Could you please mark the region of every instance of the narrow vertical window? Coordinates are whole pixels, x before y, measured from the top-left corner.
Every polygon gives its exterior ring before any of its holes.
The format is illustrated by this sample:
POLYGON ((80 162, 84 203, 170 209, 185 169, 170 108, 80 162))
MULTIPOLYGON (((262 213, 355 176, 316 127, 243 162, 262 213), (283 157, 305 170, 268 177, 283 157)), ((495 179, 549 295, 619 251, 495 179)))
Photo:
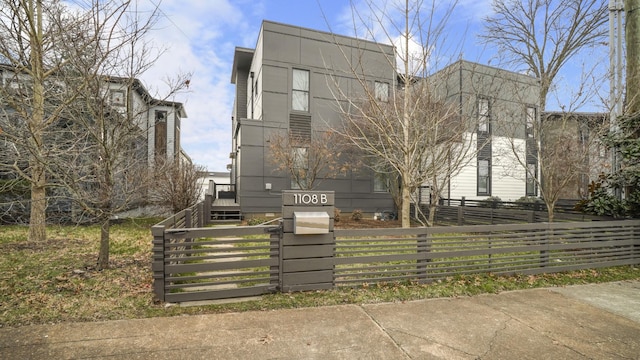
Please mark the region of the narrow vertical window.
POLYGON ((527 165, 526 180, 526 195, 529 196, 537 196, 537 188, 536 184, 537 174, 537 167, 535 163, 528 163, 527 165))
POLYGON ((536 109, 537 108, 528 106, 526 109, 525 120, 526 132, 526 136, 532 138, 534 137, 534 128, 536 121, 536 109))
POLYGON ((389 92, 389 84, 384 82, 375 81, 374 86, 375 96, 376 100, 384 102, 388 102, 389 92))
POLYGON ((477 111, 478 117, 478 131, 484 133, 489 133, 490 129, 490 116, 489 99, 485 98, 478 98, 478 107, 477 111))
POLYGON ((156 156, 166 155, 167 151, 167 111, 160 111, 156 110, 155 113, 155 152, 156 156))
POLYGON ((482 196, 489 196, 491 192, 490 185, 490 164, 489 160, 483 159, 478 160, 477 185, 477 195, 482 196))
POLYGON ((309 71, 307 70, 293 69, 293 73, 292 94, 292 110, 308 112, 309 110, 309 71))

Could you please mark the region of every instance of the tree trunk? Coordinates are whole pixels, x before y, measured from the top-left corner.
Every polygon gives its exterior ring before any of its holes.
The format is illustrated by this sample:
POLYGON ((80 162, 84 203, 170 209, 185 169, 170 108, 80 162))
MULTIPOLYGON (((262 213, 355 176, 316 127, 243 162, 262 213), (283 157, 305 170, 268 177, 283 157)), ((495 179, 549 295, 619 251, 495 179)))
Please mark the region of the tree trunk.
POLYGON ((550 223, 554 222, 555 216, 555 203, 553 204, 546 204, 548 215, 548 222, 550 223))
POLYGON ((626 0, 624 5, 626 21, 625 23, 626 61, 626 101, 628 114, 634 114, 640 111, 640 0, 626 0))
POLYGON ((44 63, 42 51, 43 50, 42 17, 41 1, 29 3, 31 16, 34 16, 36 27, 35 32, 31 34, 30 39, 31 51, 30 55, 33 87, 32 114, 28 125, 32 134, 29 140, 32 153, 29 159, 31 182, 31 199, 29 241, 46 241, 46 179, 45 168, 39 155, 44 154, 43 132, 45 127, 44 94, 44 63))
POLYGON ((46 240, 46 179, 43 167, 37 160, 32 157, 31 164, 31 175, 32 179, 31 186, 31 204, 30 209, 29 232, 28 237, 29 241, 42 242, 46 240))
POLYGON ((105 269, 109 267, 109 258, 110 244, 109 240, 110 224, 110 218, 107 218, 102 221, 101 226, 101 232, 100 243, 99 254, 97 262, 97 269, 101 270, 105 269))

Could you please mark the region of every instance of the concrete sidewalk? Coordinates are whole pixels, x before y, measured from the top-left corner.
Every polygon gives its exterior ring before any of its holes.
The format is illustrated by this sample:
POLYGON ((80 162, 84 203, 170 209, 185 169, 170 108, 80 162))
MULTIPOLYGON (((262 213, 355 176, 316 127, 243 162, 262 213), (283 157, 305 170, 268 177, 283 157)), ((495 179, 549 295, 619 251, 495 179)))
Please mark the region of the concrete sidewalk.
POLYGON ((438 299, 368 305, 353 305, 260 312, 253 312, 87 323, 75 323, 0 329, 0 359, 520 359, 640 359, 640 280, 614 283, 519 291, 454 299, 438 299))

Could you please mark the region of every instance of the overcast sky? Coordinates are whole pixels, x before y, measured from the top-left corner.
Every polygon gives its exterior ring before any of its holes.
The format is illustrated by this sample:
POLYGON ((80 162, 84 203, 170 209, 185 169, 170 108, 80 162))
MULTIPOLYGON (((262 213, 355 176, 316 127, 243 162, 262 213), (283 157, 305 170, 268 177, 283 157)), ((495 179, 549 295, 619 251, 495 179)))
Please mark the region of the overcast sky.
MULTIPOLYGON (((163 80, 177 73, 192 72, 189 91, 170 100, 184 103, 188 117, 182 121, 182 146, 195 163, 206 166, 209 171, 226 171, 226 165, 231 161, 228 157, 231 150, 231 115, 235 88, 230 82, 234 50, 236 46, 254 48, 262 20, 268 20, 325 31, 331 30, 337 34, 354 35, 354 30, 349 1, 345 0, 163 0, 159 3, 162 17, 153 34, 155 41, 169 49, 153 67, 142 76, 143 82, 153 90, 162 92, 163 80)), ((493 60, 492 50, 484 50, 478 42, 477 35, 481 29, 481 20, 490 13, 490 0, 461 0, 448 24, 451 31, 448 53, 462 52, 465 59, 486 64, 493 60)), ((148 0, 148 5, 156 4, 161 0, 148 0)), ((353 0, 356 6, 362 0, 353 0)), ((391 1, 380 1, 387 4, 391 1)))

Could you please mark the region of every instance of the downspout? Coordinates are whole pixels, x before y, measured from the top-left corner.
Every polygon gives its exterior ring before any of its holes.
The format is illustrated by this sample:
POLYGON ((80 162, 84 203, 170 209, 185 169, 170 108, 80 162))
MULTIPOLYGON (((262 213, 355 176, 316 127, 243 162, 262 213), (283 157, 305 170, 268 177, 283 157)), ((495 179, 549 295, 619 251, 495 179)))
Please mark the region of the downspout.
POLYGON ((254 71, 250 72, 251 84, 251 119, 254 119, 254 90, 255 92, 254 86, 255 82, 254 81, 254 71))
MULTIPOLYGON (((462 66, 463 62, 462 57, 459 61, 459 111, 460 121, 462 121, 463 115, 463 95, 462 91, 463 83, 463 78, 462 80, 463 73, 462 66)), ((448 159, 449 165, 449 180, 447 184, 447 188, 448 194, 447 199, 447 206, 451 206, 451 168, 450 170, 451 164, 451 158, 449 153, 448 159)))

